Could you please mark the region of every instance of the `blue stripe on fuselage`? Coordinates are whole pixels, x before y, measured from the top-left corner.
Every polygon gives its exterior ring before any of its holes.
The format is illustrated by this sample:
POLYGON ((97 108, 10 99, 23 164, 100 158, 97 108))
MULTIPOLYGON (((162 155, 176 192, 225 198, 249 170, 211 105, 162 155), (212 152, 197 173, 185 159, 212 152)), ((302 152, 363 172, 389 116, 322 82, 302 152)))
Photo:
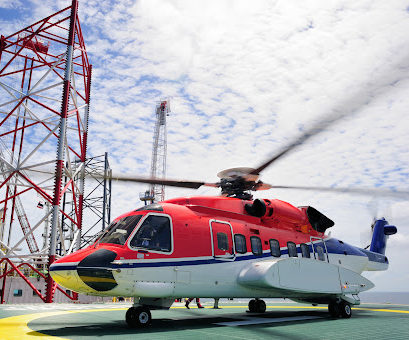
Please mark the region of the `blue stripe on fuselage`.
MULTIPOLYGON (((266 258, 273 257, 269 252, 264 252, 260 257, 253 254, 236 256, 234 260, 222 260, 213 258, 209 259, 191 260, 179 260, 163 262, 141 262, 137 261, 132 263, 116 264, 112 264, 112 269, 124 269, 150 267, 184 266, 203 265, 209 264, 226 263, 234 261, 243 261, 252 260, 258 258, 266 258)), ((385 257, 382 257, 377 254, 349 245, 333 238, 324 241, 329 254, 340 254, 358 256, 367 256, 371 262, 372 261, 383 263, 385 262, 385 257)), ((77 265, 66 265, 60 264, 57 266, 51 266, 49 271, 70 270, 77 270, 77 265)), ((322 246, 325 249, 322 242, 314 242, 314 247, 322 246)), ((281 249, 281 255, 288 255, 288 249, 281 249)), ((301 253, 300 245, 297 245, 297 252, 301 253)), ((313 252, 311 243, 309 245, 310 253, 313 252)))
POLYGON ((58 271, 75 270, 77 269, 77 265, 67 265, 59 264, 58 266, 56 265, 51 265, 49 269, 50 273, 52 271, 58 271))

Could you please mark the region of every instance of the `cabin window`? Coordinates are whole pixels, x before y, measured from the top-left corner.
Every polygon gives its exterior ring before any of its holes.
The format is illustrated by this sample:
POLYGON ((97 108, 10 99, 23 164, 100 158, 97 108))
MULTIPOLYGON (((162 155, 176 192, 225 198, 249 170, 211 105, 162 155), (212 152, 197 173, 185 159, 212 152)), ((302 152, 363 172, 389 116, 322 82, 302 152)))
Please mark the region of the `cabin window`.
POLYGON ((99 242, 102 243, 108 243, 124 245, 129 236, 132 232, 143 215, 134 215, 132 216, 128 216, 113 222, 106 230, 99 242))
POLYGON ((301 244, 300 245, 302 256, 302 257, 306 258, 310 258, 310 250, 308 245, 303 243, 301 244))
POLYGON ((217 239, 218 249, 221 250, 225 251, 229 250, 228 243, 228 237, 226 233, 221 232, 217 232, 217 239))
POLYGON ((252 236, 250 237, 251 247, 252 251, 254 255, 262 255, 262 243, 260 238, 256 236, 252 236))
POLYGON ((316 247, 318 255, 318 259, 321 261, 325 261, 325 256, 323 247, 319 246, 316 247))
POLYGON ((235 234, 234 237, 235 247, 236 253, 240 253, 243 254, 247 252, 246 239, 244 235, 240 234, 235 234))
POLYGON ((21 297, 22 295, 22 289, 14 289, 13 294, 13 296, 17 297, 21 297))
POLYGON ((170 219, 166 216, 153 215, 149 215, 143 222, 136 233, 130 243, 130 247, 135 247, 158 251, 169 252, 171 251, 171 232, 170 219))
POLYGON ((279 241, 275 239, 271 239, 269 240, 271 255, 275 257, 279 257, 281 256, 281 252, 280 248, 279 241))
POLYGON ((296 245, 294 242, 288 241, 290 242, 287 242, 288 251, 289 257, 298 257, 296 245))

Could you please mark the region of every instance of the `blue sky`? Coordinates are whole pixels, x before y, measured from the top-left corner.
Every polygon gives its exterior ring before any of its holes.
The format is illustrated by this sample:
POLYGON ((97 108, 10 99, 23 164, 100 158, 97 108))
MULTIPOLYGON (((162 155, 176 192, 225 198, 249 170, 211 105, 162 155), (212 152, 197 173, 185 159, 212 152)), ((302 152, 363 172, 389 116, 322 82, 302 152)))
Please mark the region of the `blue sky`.
MULTIPOLYGON (((149 175, 155 103, 162 98, 170 98, 172 111, 168 121, 168 177, 215 182, 217 171, 236 166, 255 167, 319 119, 338 112, 352 113, 348 116, 263 172, 263 181, 273 184, 325 186, 354 186, 409 189, 408 107, 409 43, 409 14, 406 1, 227 1, 79 1, 79 14, 93 70, 89 153, 96 156, 108 150, 113 172, 141 175, 149 175)), ((370 228, 372 212, 368 205, 373 197, 277 190, 255 194, 259 197, 276 197, 297 205, 312 205, 336 221, 331 235, 360 246, 360 233, 370 228)), ((402 259, 409 257, 409 201, 378 197, 378 214, 384 214, 398 225, 399 234, 390 240, 391 270, 387 273, 369 274, 380 290, 407 290, 409 270, 402 259), (391 274, 395 279, 395 287, 389 287, 391 274)), ((4 34, 10 33, 69 5, 71 1, 31 0, 0 1, 0 31, 4 34)), ((147 187, 114 184, 113 216, 139 206, 138 195, 147 187)), ((209 188, 197 190, 166 189, 166 196, 206 194, 215 195, 219 191, 209 188)))

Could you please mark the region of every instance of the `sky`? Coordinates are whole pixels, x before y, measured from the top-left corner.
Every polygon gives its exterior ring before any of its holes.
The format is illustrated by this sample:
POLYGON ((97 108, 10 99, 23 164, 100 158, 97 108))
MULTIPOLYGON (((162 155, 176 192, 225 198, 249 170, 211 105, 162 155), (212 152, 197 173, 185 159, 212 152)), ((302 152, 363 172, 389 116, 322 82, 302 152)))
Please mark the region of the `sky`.
MULTIPOLYGON (((88 155, 98 155, 108 152, 113 173, 148 176, 150 170, 155 104, 162 99, 170 99, 171 112, 167 122, 167 178, 215 182, 217 171, 237 166, 256 167, 311 126, 335 113, 347 115, 263 171, 262 180, 273 185, 288 185, 374 188, 409 191, 409 123, 407 119, 409 104, 409 4, 404 1, 245 1, 239 0, 185 1, 83 1, 79 0, 79 14, 88 54, 93 68, 88 155)), ((409 271, 409 199, 378 196, 284 190, 256 192, 255 197, 275 198, 287 201, 296 206, 311 205, 335 221, 330 235, 362 247, 374 216, 383 216, 398 227, 398 234, 390 238, 387 251, 391 266, 387 272, 366 273, 380 291, 408 291, 409 271)), ((69 5, 71 1, 31 0, 0 0, 0 33, 6 35, 69 5)), ((140 206, 139 193, 147 190, 145 185, 113 183, 112 215, 116 216, 140 206)), ((217 189, 203 188, 197 190, 166 188, 166 197, 219 194, 217 189)))

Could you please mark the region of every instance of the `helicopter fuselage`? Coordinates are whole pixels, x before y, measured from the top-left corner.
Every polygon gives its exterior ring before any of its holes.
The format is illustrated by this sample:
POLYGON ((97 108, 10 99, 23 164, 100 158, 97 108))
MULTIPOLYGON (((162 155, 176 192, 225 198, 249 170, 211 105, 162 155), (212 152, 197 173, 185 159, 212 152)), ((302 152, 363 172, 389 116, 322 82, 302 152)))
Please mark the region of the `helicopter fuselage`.
POLYGON ((253 298, 268 297, 285 297, 300 301, 327 303, 342 296, 355 295, 374 286, 371 282, 359 274, 366 270, 387 270, 388 260, 384 255, 355 247, 325 235, 326 217, 312 208, 317 218, 311 218, 311 211, 307 214, 307 207, 298 208, 279 200, 248 201, 226 197, 192 197, 169 200, 141 208, 118 217, 98 240, 93 245, 57 260, 50 268, 51 275, 56 282, 71 290, 90 295, 139 297, 149 306, 168 308, 175 298, 196 296, 216 298, 221 297, 249 297, 253 298))

